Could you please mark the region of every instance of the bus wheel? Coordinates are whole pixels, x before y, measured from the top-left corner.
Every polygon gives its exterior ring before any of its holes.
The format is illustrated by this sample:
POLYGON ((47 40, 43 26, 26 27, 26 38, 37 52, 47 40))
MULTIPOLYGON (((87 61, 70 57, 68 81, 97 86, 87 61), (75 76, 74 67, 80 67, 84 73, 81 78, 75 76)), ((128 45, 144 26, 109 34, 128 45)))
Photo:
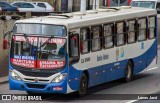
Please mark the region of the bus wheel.
POLYGON ((86 75, 83 73, 81 78, 79 87, 78 94, 80 96, 84 96, 86 94, 88 86, 88 81, 86 75))
POLYGON ((127 82, 131 81, 133 76, 133 73, 132 66, 133 68, 132 63, 133 62, 129 61, 126 68, 125 73, 125 82, 127 82))

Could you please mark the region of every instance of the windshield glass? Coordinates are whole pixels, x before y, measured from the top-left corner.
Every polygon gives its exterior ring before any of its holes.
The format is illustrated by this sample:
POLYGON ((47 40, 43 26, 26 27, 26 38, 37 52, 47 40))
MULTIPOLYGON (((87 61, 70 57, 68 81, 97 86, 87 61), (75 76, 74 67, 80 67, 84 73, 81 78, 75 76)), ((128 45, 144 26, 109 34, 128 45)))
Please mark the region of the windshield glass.
POLYGON ((157 2, 153 1, 132 1, 131 6, 136 7, 142 7, 146 8, 155 9, 155 3, 157 2))
POLYGON ((56 36, 66 36, 66 30, 65 26, 50 25, 46 24, 28 24, 24 23, 26 24, 20 23, 16 24, 15 24, 13 29, 13 33, 22 33, 27 34, 31 34, 35 33, 33 34, 44 35, 48 35, 48 34, 56 36))
POLYGON ((66 39, 61 38, 49 37, 27 36, 21 35, 17 34, 19 35, 13 35, 12 39, 11 54, 11 63, 18 66, 29 68, 45 69, 49 69, 60 68, 64 66, 65 64, 65 50, 66 39))

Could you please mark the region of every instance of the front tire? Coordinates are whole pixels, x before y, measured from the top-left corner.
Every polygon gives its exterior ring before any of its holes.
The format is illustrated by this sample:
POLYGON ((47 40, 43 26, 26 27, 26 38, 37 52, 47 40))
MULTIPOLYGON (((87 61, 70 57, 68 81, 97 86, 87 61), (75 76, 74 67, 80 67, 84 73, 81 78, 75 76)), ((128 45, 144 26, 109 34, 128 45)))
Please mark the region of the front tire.
POLYGON ((125 70, 125 82, 130 82, 132 80, 133 76, 133 66, 131 61, 130 60, 127 64, 127 66, 125 70))
POLYGON ((81 77, 80 82, 78 93, 78 96, 82 96, 86 95, 88 86, 88 83, 87 76, 83 73, 81 77))

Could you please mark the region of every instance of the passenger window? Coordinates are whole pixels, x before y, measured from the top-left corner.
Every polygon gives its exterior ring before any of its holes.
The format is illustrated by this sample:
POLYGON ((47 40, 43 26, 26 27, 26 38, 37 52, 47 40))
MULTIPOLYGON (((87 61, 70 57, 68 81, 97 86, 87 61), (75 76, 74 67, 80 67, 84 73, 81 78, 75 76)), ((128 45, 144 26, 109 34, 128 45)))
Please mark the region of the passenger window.
POLYGON ((116 45, 116 46, 120 46, 125 44, 125 34, 126 30, 124 29, 126 29, 125 22, 120 22, 116 23, 116 35, 115 33, 116 39, 116 43, 115 41, 116 45))
POLYGON ((147 39, 147 29, 146 22, 146 18, 142 18, 138 20, 138 26, 139 24, 138 28, 139 26, 139 32, 138 39, 139 41, 143 41, 147 39))
POLYGON ((46 8, 46 5, 43 3, 38 3, 37 6, 41 7, 46 8))
POLYGON ((75 33, 77 34, 73 34, 71 33, 69 37, 69 51, 70 61, 69 59, 70 63, 71 64, 78 62, 80 58, 79 53, 79 34, 75 33))
POLYGON ((129 44, 132 43, 136 42, 136 20, 129 20, 128 23, 128 40, 127 41, 129 44))
POLYGON ((149 25, 148 26, 149 31, 148 36, 149 39, 151 39, 155 38, 156 34, 156 30, 155 25, 156 22, 155 19, 156 21, 155 17, 151 16, 153 17, 149 17, 148 20, 149 25))
POLYGON ((34 8, 34 6, 33 5, 28 3, 24 3, 22 7, 23 8, 34 8))
POLYGON ((71 57, 75 57, 78 56, 79 52, 78 54, 78 36, 72 36, 70 39, 70 45, 71 49, 69 50, 71 50, 70 55, 71 53, 71 57))
POLYGON ((102 33, 101 28, 102 30, 101 26, 95 26, 93 27, 92 28, 92 33, 91 38, 92 36, 91 45, 92 48, 90 49, 93 51, 97 51, 102 49, 102 45, 101 47, 102 41, 102 33))
POLYGON ((104 34, 103 32, 104 36, 104 46, 105 50, 107 48, 113 47, 114 43, 114 29, 113 31, 114 25, 112 24, 106 24, 108 25, 104 25, 103 30, 104 28, 104 34))
POLYGON ((82 54, 88 53, 90 50, 90 32, 89 28, 82 28, 80 31, 80 49, 82 54))

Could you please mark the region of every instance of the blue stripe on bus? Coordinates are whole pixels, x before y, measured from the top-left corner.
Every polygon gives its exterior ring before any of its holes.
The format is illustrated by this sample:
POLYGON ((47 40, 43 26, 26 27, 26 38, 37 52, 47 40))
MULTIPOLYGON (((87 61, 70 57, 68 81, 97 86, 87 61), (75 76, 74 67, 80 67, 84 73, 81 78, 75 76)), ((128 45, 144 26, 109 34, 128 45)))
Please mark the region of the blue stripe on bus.
MULTIPOLYGON (((117 62, 100 66, 92 68, 91 68, 87 70, 89 74, 89 87, 97 85, 103 83, 118 79, 125 77, 125 70, 128 60, 123 60, 118 62, 120 65, 114 67, 114 64, 117 63, 117 62)), ((152 45, 146 52, 139 56, 135 58, 131 58, 131 59, 133 62, 134 63, 133 74, 139 73, 140 72, 149 66, 157 54, 157 38, 152 45)), ((79 88, 79 84, 82 72, 84 71, 80 70, 77 70, 72 66, 70 66, 69 71, 69 78, 71 81, 69 83, 70 88, 74 90, 78 90, 79 88), (78 79, 75 79, 76 78, 78 79)))

